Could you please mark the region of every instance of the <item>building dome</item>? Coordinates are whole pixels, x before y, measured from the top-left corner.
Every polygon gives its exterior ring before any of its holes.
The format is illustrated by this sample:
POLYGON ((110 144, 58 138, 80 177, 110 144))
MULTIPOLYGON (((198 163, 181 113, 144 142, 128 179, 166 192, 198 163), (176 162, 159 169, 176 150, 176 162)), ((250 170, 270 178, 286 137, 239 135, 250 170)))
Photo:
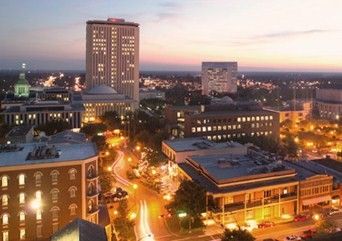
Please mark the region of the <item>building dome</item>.
POLYGON ((30 88, 30 84, 28 82, 25 77, 25 73, 20 73, 19 78, 19 79, 15 84, 14 86, 15 94, 16 97, 28 97, 29 95, 30 88))
POLYGON ((117 94, 117 92, 112 88, 106 85, 99 85, 97 86, 96 86, 91 89, 87 92, 87 94, 96 95, 108 95, 117 94))

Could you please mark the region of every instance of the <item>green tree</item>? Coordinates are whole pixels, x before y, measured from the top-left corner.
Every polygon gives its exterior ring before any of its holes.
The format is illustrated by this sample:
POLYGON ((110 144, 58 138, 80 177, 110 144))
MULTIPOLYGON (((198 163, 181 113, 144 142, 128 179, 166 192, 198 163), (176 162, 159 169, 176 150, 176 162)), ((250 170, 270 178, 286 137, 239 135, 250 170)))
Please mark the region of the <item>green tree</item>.
POLYGON ((110 192, 113 187, 114 187, 115 179, 111 173, 101 173, 99 176, 99 181, 102 193, 110 192))
POLYGON ((84 133, 88 136, 94 136, 98 134, 96 133, 103 132, 106 130, 106 125, 105 125, 101 123, 99 124, 87 124, 82 127, 80 131, 80 132, 84 133))
POLYGON ((104 136, 98 136, 96 135, 92 137, 91 140, 94 144, 95 143, 98 149, 99 150, 103 150, 106 146, 106 141, 104 136))
POLYGON ((56 133, 61 132, 68 129, 71 129, 71 125, 67 122, 62 120, 53 120, 37 127, 36 129, 40 131, 44 131, 47 135, 52 135, 56 133))
MULTIPOLYGON (((201 224, 200 219, 200 214, 206 210, 206 194, 205 190, 201 186, 194 182, 189 180, 185 180, 181 182, 181 183, 178 189, 175 194, 174 200, 170 204, 166 206, 169 209, 171 209, 172 213, 177 214, 181 212, 186 212, 189 218, 193 219, 193 223, 201 224)), ((196 224, 191 227, 196 228, 196 224)))
POLYGON ((130 220, 129 221, 128 215, 129 217, 129 212, 127 200, 123 200, 119 202, 119 206, 117 210, 118 212, 118 216, 114 221, 114 223, 115 227, 119 234, 119 240, 122 241, 135 240, 134 227, 134 222, 130 220))
POLYGON ((299 149, 297 143, 295 142, 293 137, 291 136, 286 136, 284 140, 284 147, 286 151, 286 154, 290 156, 291 157, 297 157, 298 149, 299 149))
POLYGON ((236 229, 238 230, 233 230, 225 229, 225 230, 222 236, 221 241, 254 241, 255 239, 251 233, 246 230, 236 229))
POLYGON ((121 128, 121 121, 119 116, 117 112, 115 111, 106 111, 103 116, 100 117, 101 121, 106 125, 108 129, 117 129, 121 128))

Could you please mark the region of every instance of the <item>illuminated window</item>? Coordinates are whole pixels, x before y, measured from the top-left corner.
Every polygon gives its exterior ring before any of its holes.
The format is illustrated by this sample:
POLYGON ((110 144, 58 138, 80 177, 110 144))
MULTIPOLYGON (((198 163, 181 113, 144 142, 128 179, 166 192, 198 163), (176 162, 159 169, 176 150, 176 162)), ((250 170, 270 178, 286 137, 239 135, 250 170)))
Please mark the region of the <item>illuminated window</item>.
POLYGON ((41 201, 42 197, 42 192, 40 191, 36 191, 35 196, 37 201, 41 201))
POLYGON ((69 188, 70 198, 74 198, 76 195, 77 188, 74 186, 73 186, 69 188))
POLYGON ((6 212, 4 215, 3 213, 2 220, 2 224, 4 225, 8 225, 9 221, 9 216, 6 212))
POLYGON ((25 240, 25 234, 26 236, 25 228, 21 228, 20 231, 20 240, 25 240))
POLYGON ((239 116, 237 119, 238 122, 241 122, 241 118, 239 116))
POLYGON ((24 222, 25 220, 25 214, 22 210, 20 213, 19 211, 19 220, 20 222, 24 222))
POLYGON ((7 176, 3 176, 2 179, 2 187, 8 187, 8 177, 7 176))
POLYGON ((18 178, 19 178, 19 185, 25 185, 25 175, 24 174, 20 174, 18 178))
POLYGON ((197 132, 201 132, 201 127, 197 127, 197 132))
POLYGON ((7 206, 8 204, 8 195, 4 194, 3 196, 2 194, 2 206, 7 206))
POLYGON ((40 209, 37 209, 36 212, 36 220, 41 220, 42 218, 42 213, 40 209))
POLYGON ((69 179, 71 180, 75 180, 76 178, 76 176, 77 170, 73 168, 68 171, 69 175, 69 179))
POLYGON ((53 188, 51 191, 52 202, 55 203, 58 201, 58 196, 59 190, 57 188, 53 188))
POLYGON ((192 127, 192 133, 195 133, 196 132, 196 128, 194 127, 192 127))
POLYGON ((37 172, 34 174, 36 185, 36 186, 40 186, 42 181, 41 180, 43 174, 41 172, 37 172))
POLYGON ((211 131, 212 129, 211 125, 210 127, 209 125, 207 128, 208 131, 211 131))
POLYGON ((52 219, 54 221, 58 220, 59 216, 59 210, 61 210, 57 207, 55 205, 52 209, 51 207, 52 219))
POLYGON ((42 237, 42 225, 37 225, 36 230, 36 235, 38 238, 42 237))
POLYGON ((71 216, 76 215, 77 204, 76 206, 76 204, 72 204, 69 206, 70 214, 71 216))
POLYGON ((9 232, 7 231, 3 231, 2 236, 2 240, 5 241, 9 241, 9 232))
POLYGON ((57 184, 58 180, 58 178, 59 172, 57 170, 53 170, 50 175, 51 175, 52 184, 57 184))
POLYGON ((24 204, 25 202, 25 194, 24 193, 20 193, 19 196, 19 202, 20 204, 24 204))
POLYGON ((246 117, 242 117, 242 122, 246 122, 246 117))

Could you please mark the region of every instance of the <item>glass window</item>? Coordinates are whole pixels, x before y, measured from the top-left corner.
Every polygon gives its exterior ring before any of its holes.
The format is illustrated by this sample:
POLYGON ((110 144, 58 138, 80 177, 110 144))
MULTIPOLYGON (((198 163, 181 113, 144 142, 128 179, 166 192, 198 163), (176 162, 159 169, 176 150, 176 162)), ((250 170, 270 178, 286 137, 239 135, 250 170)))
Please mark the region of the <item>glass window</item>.
POLYGON ((36 220, 41 220, 42 218, 42 213, 40 209, 37 209, 36 214, 36 220))
POLYGON ((9 241, 9 232, 7 231, 3 231, 2 240, 5 241, 9 241))
POLYGON ((211 131, 213 129, 211 128, 213 127, 209 126, 207 127, 208 131, 211 131))
POLYGON ((41 237, 42 237, 42 226, 40 225, 38 225, 36 229, 36 234, 38 238, 41 237))
POLYGON ((2 187, 7 187, 8 185, 8 177, 7 176, 3 176, 2 179, 2 187))
POLYGON ((2 197, 2 206, 7 206, 8 204, 8 195, 4 194, 2 197))
POLYGON ((2 224, 4 225, 8 225, 9 219, 9 218, 8 214, 3 214, 2 219, 2 224))
POLYGON ((20 222, 24 222, 25 220, 25 214, 22 210, 19 214, 19 220, 20 222))
POLYGON ((24 174, 20 174, 19 177, 19 185, 25 185, 25 175, 24 174))
POLYGON ((238 117, 237 120, 239 122, 241 122, 241 117, 238 117))
POLYGON ((20 240, 25 240, 25 236, 26 232, 25 234, 25 230, 26 229, 22 228, 20 230, 20 240))
POLYGON ((37 201, 41 201, 42 197, 42 192, 40 191, 36 191, 35 196, 37 201))
POLYGON ((19 196, 19 202, 20 204, 24 204, 25 202, 25 194, 24 193, 20 193, 19 196))
POLYGON ((196 132, 196 128, 194 127, 193 126, 191 130, 193 134, 194 133, 196 132))

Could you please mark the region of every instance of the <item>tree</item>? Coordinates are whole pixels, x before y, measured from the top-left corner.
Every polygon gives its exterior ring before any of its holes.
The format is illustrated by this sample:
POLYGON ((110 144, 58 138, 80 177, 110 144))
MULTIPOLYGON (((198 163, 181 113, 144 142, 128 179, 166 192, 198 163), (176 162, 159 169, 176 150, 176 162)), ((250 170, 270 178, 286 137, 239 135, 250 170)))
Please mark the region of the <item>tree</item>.
POLYGON ((71 125, 67 122, 62 120, 53 120, 37 127, 36 129, 40 131, 44 131, 46 134, 47 135, 52 135, 59 132, 69 129, 71 129, 71 125))
POLYGON ((106 141, 104 136, 98 136, 96 135, 92 137, 91 141, 96 144, 96 145, 99 150, 103 150, 104 149, 106 145, 106 141))
POLYGON ((106 129, 106 125, 105 125, 101 123, 99 124, 87 124, 82 127, 80 131, 84 133, 88 136, 95 136, 96 134, 100 132, 104 132, 106 129))
POLYGON ((286 153, 291 157, 297 157, 298 149, 299 149, 298 146, 293 137, 289 136, 286 136, 285 140, 284 138, 284 146, 286 150, 286 153))
MULTIPOLYGON (((200 214, 206 210, 206 194, 205 190, 201 186, 194 182, 189 180, 185 180, 181 182, 181 183, 178 189, 175 194, 174 200, 168 205, 166 207, 170 209, 172 213, 177 214, 181 212, 186 213, 189 218, 193 219, 193 223, 201 224, 200 219, 200 214)), ((197 225, 193 225, 194 229, 197 225)))
POLYGON ((110 192, 113 187, 115 180, 112 174, 110 173, 101 173, 103 174, 99 175, 99 181, 102 193, 110 192))
POLYGON ((123 241, 130 240, 135 240, 134 227, 134 222, 128 219, 129 213, 128 207, 127 200, 122 200, 119 202, 119 206, 117 210, 118 212, 118 216, 114 221, 114 223, 115 227, 119 234, 119 240, 123 241))
POLYGON ((233 230, 225 229, 224 233, 223 233, 221 241, 254 241, 255 239, 251 233, 246 230, 242 230, 239 228, 239 229, 235 230, 237 229, 233 230))
POLYGON ((120 118, 117 112, 115 111, 106 111, 103 116, 100 117, 101 121, 106 125, 108 129, 119 129, 121 127, 121 123, 120 118))

